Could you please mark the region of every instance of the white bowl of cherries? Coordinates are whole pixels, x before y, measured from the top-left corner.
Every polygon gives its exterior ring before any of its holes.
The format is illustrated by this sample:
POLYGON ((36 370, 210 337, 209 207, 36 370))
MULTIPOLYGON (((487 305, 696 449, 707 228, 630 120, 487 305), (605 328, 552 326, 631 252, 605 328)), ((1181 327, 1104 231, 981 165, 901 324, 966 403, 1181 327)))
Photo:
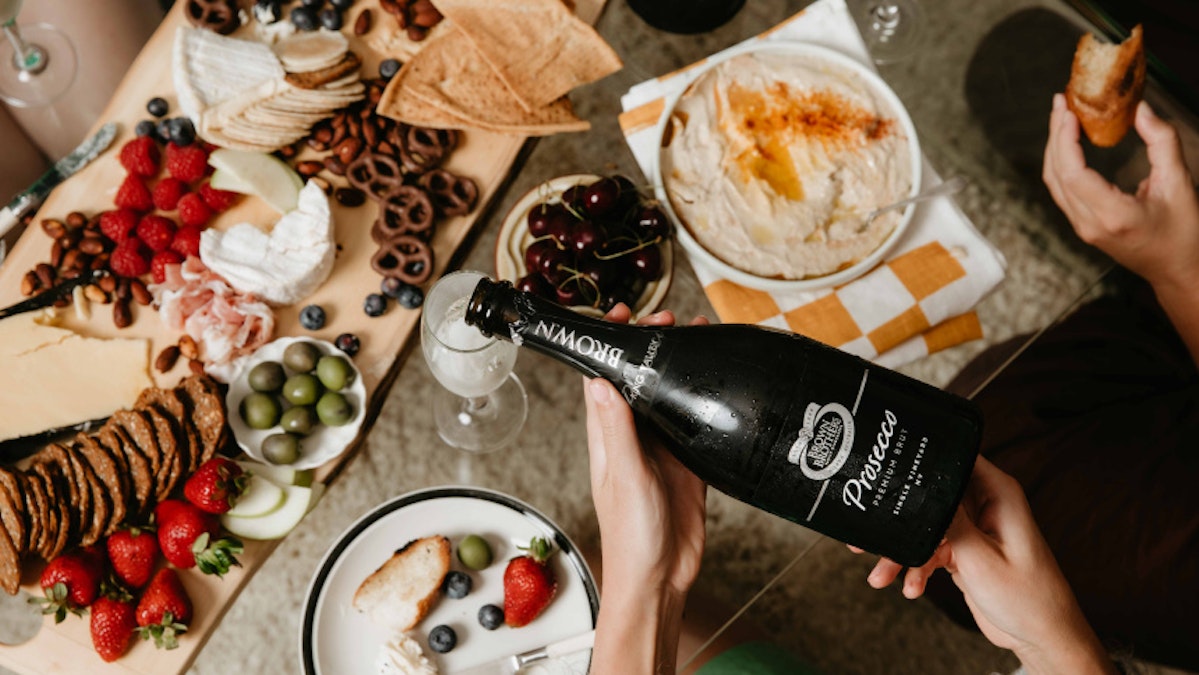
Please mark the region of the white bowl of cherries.
POLYGON ((654 199, 646 197, 624 176, 603 177, 589 174, 575 174, 552 179, 527 192, 512 208, 501 227, 495 251, 497 277, 511 281, 517 288, 551 300, 585 314, 601 316, 620 301, 631 307, 635 319, 656 311, 668 291, 673 273, 672 231, 669 221, 654 199))

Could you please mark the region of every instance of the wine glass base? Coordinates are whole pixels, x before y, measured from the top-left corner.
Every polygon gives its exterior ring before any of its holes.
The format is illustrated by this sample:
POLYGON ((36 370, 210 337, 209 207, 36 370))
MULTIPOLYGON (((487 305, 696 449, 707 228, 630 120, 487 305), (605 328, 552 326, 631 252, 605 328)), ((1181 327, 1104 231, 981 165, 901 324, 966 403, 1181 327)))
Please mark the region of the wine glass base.
POLYGON ((66 35, 56 28, 48 24, 39 23, 20 27, 18 32, 26 47, 23 60, 18 54, 12 39, 0 41, 0 100, 16 107, 38 107, 52 104, 65 94, 74 82, 77 69, 77 59, 74 45, 66 35))
POLYGON ((451 446, 473 453, 484 453, 499 450, 514 441, 523 427, 528 411, 527 399, 523 385, 515 374, 510 374, 499 387, 484 396, 471 399, 459 396, 445 389, 439 389, 432 400, 434 415, 439 435, 444 442, 451 446))
POLYGON ((874 62, 881 65, 904 60, 914 55, 923 43, 924 23, 921 9, 918 0, 850 0, 850 10, 874 62))

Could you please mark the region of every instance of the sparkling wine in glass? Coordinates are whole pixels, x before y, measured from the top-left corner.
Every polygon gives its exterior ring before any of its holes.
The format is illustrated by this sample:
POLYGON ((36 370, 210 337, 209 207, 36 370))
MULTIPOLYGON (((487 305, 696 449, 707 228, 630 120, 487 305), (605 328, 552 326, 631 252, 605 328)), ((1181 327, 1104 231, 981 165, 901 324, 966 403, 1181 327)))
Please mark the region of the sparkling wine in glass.
POLYGON ((923 16, 918 0, 850 0, 850 8, 874 61, 883 64, 902 60, 914 55, 922 43, 923 35, 923 16))
POLYGON ((527 413, 527 401, 523 386, 512 372, 518 349, 514 343, 487 336, 465 322, 465 312, 471 294, 484 275, 476 272, 455 272, 444 277, 432 287, 425 301, 421 320, 422 352, 434 376, 446 388, 434 396, 433 407, 439 434, 448 445, 472 452, 486 452, 498 449, 513 441, 523 426, 527 413))
POLYGON ((6 39, 0 46, 0 99, 12 106, 21 107, 35 107, 48 105, 54 102, 68 90, 74 81, 77 69, 77 59, 74 45, 66 35, 51 25, 42 23, 23 26, 17 26, 16 17, 22 7, 22 0, 0 0, 0 23, 6 39))

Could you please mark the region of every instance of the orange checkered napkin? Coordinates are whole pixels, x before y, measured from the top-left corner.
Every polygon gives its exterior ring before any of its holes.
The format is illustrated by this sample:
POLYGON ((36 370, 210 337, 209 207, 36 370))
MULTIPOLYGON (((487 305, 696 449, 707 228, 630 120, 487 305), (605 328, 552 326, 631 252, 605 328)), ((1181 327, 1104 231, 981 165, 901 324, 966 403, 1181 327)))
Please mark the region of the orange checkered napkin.
MULTIPOLYGON (((1006 263, 1001 253, 982 237, 950 199, 940 198, 919 204, 908 231, 892 251, 889 258, 867 274, 839 287, 807 292, 767 292, 746 288, 726 279, 701 261, 690 261, 721 321, 732 323, 752 323, 795 331, 892 368, 949 347, 982 337, 982 328, 972 307, 1003 280, 1006 263)), ((843 0, 818 0, 799 14, 747 42, 778 40, 803 41, 835 49, 873 67, 867 50, 843 0)), ((665 110, 666 99, 690 83, 685 74, 705 61, 633 87, 622 99, 621 127, 634 155, 645 174, 650 175, 659 143, 654 130, 665 110)), ((923 169, 925 187, 941 181, 925 157, 923 169)))

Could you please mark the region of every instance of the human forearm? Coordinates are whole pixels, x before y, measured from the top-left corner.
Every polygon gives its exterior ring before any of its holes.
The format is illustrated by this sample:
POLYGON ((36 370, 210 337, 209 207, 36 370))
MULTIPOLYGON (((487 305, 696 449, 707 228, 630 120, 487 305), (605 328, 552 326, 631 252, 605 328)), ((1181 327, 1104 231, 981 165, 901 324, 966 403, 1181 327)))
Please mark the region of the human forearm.
POLYGON ((1092 675, 1119 675, 1113 662, 1091 630, 1087 628, 1083 633, 1057 644, 1040 647, 1031 647, 1015 651, 1027 675, 1058 675, 1063 674, 1092 675))
POLYGON ((673 675, 685 598, 666 590, 653 591, 630 583, 626 589, 618 580, 606 575, 590 671, 591 675, 623 675, 636 674, 673 675))
POLYGON ((1189 279, 1175 278, 1153 281, 1153 287, 1158 301, 1162 306, 1174 327, 1186 345, 1194 362, 1199 366, 1199 271, 1195 271, 1189 279))

